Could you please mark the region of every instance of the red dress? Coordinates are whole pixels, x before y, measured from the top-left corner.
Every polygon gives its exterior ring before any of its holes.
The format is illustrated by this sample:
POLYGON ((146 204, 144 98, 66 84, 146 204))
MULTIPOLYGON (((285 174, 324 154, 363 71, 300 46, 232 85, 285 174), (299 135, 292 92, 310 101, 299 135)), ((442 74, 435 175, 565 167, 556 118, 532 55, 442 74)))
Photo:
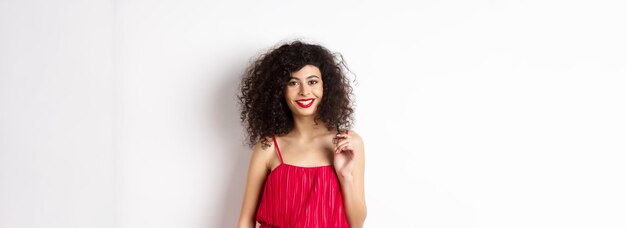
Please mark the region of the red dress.
POLYGON ((266 180, 264 189, 259 207, 256 216, 256 220, 261 224, 260 228, 291 227, 310 227, 323 228, 332 227, 349 228, 343 204, 341 187, 334 169, 333 165, 329 165, 314 167, 303 167, 285 164, 279 149, 275 136, 273 138, 276 150, 281 160, 281 164, 270 172, 266 180))

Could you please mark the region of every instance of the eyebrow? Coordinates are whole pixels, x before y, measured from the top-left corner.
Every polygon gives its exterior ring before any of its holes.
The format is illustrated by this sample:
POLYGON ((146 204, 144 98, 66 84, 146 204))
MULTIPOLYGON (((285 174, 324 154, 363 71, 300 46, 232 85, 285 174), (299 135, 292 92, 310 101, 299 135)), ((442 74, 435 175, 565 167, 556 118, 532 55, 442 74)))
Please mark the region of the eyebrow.
MULTIPOLYGON (((318 78, 318 79, 320 78, 316 75, 311 75, 306 78, 307 79, 314 78, 318 78)), ((291 75, 290 80, 293 79, 299 80, 301 79, 292 76, 291 75)))

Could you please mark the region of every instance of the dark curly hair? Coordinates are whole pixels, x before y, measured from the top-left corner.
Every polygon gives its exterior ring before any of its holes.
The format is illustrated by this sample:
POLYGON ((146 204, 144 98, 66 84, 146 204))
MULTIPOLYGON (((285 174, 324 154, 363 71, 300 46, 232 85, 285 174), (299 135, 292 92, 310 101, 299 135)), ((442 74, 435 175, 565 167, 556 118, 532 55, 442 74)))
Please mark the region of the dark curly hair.
POLYGON ((314 120, 317 125, 319 119, 325 123, 328 130, 350 129, 353 123, 353 115, 352 89, 343 69, 349 71, 341 54, 331 52, 321 45, 305 43, 301 41, 294 41, 271 49, 251 62, 250 66, 245 71, 240 86, 240 93, 238 97, 241 110, 240 117, 246 129, 249 146, 253 146, 259 139, 265 148, 271 145, 267 137, 274 135, 284 135, 291 131, 294 126, 292 113, 288 106, 284 97, 284 90, 292 73, 297 71, 306 65, 313 65, 320 69, 323 83, 323 97, 314 120))

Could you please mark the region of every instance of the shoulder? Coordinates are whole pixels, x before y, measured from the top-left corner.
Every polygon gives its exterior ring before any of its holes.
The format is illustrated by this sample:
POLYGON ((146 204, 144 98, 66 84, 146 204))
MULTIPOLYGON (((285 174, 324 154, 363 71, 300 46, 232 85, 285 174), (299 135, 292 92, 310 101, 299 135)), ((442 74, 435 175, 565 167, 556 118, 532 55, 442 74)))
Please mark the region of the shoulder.
POLYGON ((355 131, 349 130, 349 132, 348 132, 351 142, 352 147, 355 149, 355 154, 356 152, 357 156, 363 156, 364 154, 364 141, 360 134, 359 134, 355 131))
POLYGON ((263 140, 261 140, 257 141, 253 147, 252 152, 252 162, 265 165, 269 170, 270 167, 270 162, 274 153, 275 148, 273 142, 273 138, 271 137, 267 137, 263 140))
POLYGON ((359 134, 355 131, 351 130, 350 129, 348 133, 350 137, 352 142, 356 145, 360 145, 362 146, 364 144, 363 139, 360 134, 359 134))

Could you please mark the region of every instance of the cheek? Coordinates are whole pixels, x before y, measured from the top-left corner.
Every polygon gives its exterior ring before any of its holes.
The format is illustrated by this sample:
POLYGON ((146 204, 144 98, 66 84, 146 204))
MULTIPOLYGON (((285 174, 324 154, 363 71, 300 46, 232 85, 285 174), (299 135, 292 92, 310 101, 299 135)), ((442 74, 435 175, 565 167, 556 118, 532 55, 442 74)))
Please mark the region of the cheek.
POLYGON ((284 90, 284 94, 285 98, 290 99, 294 97, 296 94, 298 92, 293 89, 287 88, 284 90))
POLYGON ((323 84, 319 86, 317 86, 315 90, 316 90, 316 94, 321 97, 323 95, 324 91, 323 84))

